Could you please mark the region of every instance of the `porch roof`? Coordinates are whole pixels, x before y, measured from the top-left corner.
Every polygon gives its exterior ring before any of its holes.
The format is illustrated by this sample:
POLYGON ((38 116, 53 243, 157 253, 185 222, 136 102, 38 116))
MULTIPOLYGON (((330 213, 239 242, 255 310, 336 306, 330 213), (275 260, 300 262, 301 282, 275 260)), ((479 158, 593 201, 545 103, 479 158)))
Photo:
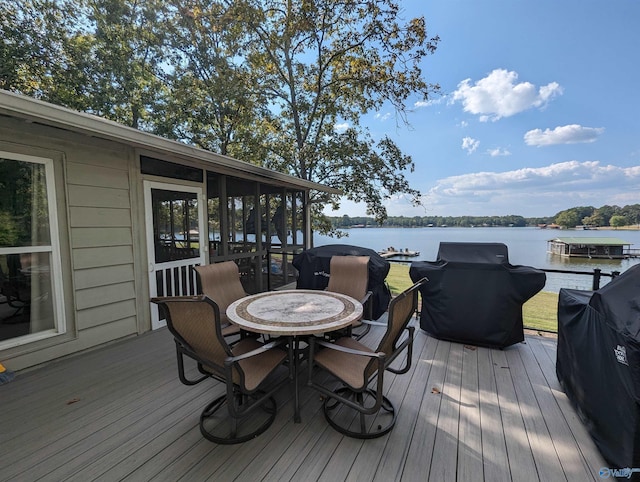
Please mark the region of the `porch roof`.
POLYGON ((0 89, 0 114, 93 137, 120 142, 133 147, 142 148, 151 152, 176 156, 181 159, 203 161, 214 167, 218 167, 235 172, 240 177, 246 177, 247 173, 264 179, 265 181, 303 190, 316 190, 333 194, 341 194, 340 190, 315 182, 308 181, 226 156, 125 126, 116 122, 93 115, 76 111, 15 93, 0 89))
POLYGON ((615 237, 557 237, 559 238, 550 239, 549 242, 559 243, 573 245, 587 245, 610 246, 627 246, 632 244, 630 243, 615 237))

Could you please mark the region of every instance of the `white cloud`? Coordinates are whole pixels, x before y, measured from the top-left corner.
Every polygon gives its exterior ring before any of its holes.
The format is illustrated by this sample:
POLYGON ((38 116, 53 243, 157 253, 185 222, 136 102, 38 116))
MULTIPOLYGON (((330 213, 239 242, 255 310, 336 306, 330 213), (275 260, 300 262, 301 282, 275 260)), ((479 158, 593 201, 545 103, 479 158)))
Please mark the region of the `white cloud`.
POLYGON ((531 130, 525 133, 524 138, 526 144, 532 146, 544 146, 560 144, 590 143, 595 142, 600 135, 604 132, 605 128, 597 128, 585 127, 575 124, 570 125, 559 126, 552 130, 548 128, 543 131, 540 129, 531 130))
POLYGON ((624 167, 609 165, 602 165, 597 161, 568 161, 537 168, 525 168, 503 172, 481 172, 449 177, 437 181, 434 187, 423 195, 423 200, 430 212, 443 215, 498 215, 517 214, 525 216, 551 216, 564 209, 579 205, 601 206, 607 204, 629 204, 621 201, 621 193, 625 193, 624 200, 637 199, 640 195, 640 166, 624 167))
POLYGON ((462 149, 467 151, 468 155, 474 152, 478 147, 480 143, 481 142, 477 140, 470 137, 464 137, 462 141, 462 149))
POLYGON ((385 121, 391 117, 391 113, 379 114, 381 113, 376 113, 374 117, 376 119, 381 121, 385 121))
POLYGON ((434 99, 423 100, 417 101, 414 104, 414 108, 422 108, 427 107, 433 105, 438 105, 446 102, 447 101, 447 97, 448 96, 444 95, 434 99))
POLYGON ((562 87, 555 81, 537 89, 534 85, 528 82, 516 83, 518 76, 516 72, 503 69, 495 69, 486 77, 471 85, 471 79, 466 79, 458 84, 458 88, 453 94, 453 100, 462 102, 464 111, 480 116, 482 123, 490 120, 495 121, 503 117, 508 117, 535 107, 542 108, 554 97, 562 94, 562 87))
MULTIPOLYGON (((480 172, 448 177, 436 181, 434 186, 423 194, 423 206, 413 207, 407 198, 395 196, 384 202, 390 216, 424 216, 428 215, 457 216, 469 215, 480 216, 493 215, 552 216, 562 210, 577 206, 627 205, 636 203, 640 196, 640 165, 628 167, 604 165, 597 161, 569 161, 536 168, 525 168, 502 172, 480 172)), ((328 216, 364 216, 366 211, 365 203, 354 203, 344 200, 339 211, 324 210, 328 216)))
POLYGON ((347 123, 342 123, 338 124, 335 124, 334 127, 334 131, 339 132, 343 132, 347 130, 349 128, 349 124, 347 123))
POLYGON ((497 147, 499 148, 491 149, 487 149, 487 153, 492 157, 505 156, 510 156, 511 152, 506 149, 501 148, 497 147))

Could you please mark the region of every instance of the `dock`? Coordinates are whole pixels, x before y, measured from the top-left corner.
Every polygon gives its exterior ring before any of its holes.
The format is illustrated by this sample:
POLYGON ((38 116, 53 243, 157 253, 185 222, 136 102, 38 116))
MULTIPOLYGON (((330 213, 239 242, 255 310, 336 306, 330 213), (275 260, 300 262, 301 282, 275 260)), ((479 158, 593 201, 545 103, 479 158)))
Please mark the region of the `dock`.
POLYGON ((638 249, 630 249, 631 243, 618 238, 608 237, 561 237, 548 240, 548 245, 547 252, 565 257, 595 258, 610 259, 623 259, 638 256, 638 249))
POLYGON ((388 248, 377 253, 384 258, 389 258, 397 256, 416 257, 420 255, 420 251, 412 251, 407 248, 398 250, 392 247, 388 248))

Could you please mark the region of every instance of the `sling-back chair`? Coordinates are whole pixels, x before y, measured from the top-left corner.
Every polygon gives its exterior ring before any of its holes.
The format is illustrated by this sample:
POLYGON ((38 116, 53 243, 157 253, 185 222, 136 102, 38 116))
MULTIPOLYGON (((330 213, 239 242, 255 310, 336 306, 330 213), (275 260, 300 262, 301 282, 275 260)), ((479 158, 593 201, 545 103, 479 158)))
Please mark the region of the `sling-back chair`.
POLYGON ((226 310, 230 304, 247 295, 240 281, 240 274, 238 266, 234 261, 227 261, 223 262, 208 264, 195 267, 199 292, 206 295, 217 303, 220 311, 220 321, 222 325, 222 332, 224 336, 229 336, 241 333, 239 327, 230 323, 227 318, 226 314, 226 310))
POLYGON ((381 436, 389 432, 395 424, 396 414, 393 404, 383 393, 385 371, 400 374, 406 373, 411 365, 414 327, 408 325, 418 306, 418 288, 427 281, 425 277, 390 301, 388 312, 388 318, 386 331, 377 347, 373 349, 349 336, 342 337, 333 342, 310 337, 309 353, 309 375, 308 384, 326 396, 323 405, 325 417, 333 428, 348 436, 367 439, 381 436), (338 389, 314 382, 312 368, 316 366, 327 371, 340 382, 338 389), (407 353, 403 368, 391 367, 392 362, 406 349, 407 353), (375 380, 376 384, 375 389, 369 387, 375 380))
MULTIPOLYGON (((347 295, 361 302, 364 307, 369 319, 371 318, 371 299, 372 292, 368 290, 369 275, 368 270, 369 256, 332 256, 330 262, 330 272, 329 281, 326 290, 347 295)), ((370 329, 370 325, 363 320, 358 320, 349 327, 349 334, 356 328, 358 332, 353 332, 354 336, 359 339, 366 335, 370 329)), ((331 332, 330 336, 335 338, 335 334, 331 332)))
POLYGON ((223 336, 220 321, 220 310, 216 302, 204 295, 189 296, 154 298, 150 301, 159 305, 166 317, 168 329, 173 335, 177 350, 179 377, 184 384, 192 385, 211 377, 225 384, 226 389, 224 394, 216 398, 205 407, 200 417, 200 429, 203 437, 220 444, 230 444, 244 442, 261 434, 273 423, 276 415, 276 404, 273 393, 292 377, 291 362, 287 370, 282 364, 292 359, 291 348, 285 349, 286 340, 282 339, 263 344, 252 338, 243 338, 231 347, 223 336), (201 377, 195 380, 187 378, 183 361, 185 356, 196 361, 201 377))

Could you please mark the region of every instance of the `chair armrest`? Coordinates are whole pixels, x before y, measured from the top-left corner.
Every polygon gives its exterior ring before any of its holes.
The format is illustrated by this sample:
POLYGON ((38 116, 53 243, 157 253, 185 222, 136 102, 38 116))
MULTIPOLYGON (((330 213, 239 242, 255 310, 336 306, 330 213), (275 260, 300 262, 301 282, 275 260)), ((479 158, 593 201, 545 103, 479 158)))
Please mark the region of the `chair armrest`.
POLYGON ((368 352, 349 348, 338 345, 315 338, 310 340, 311 344, 317 344, 333 350, 339 351, 350 354, 359 356, 363 356, 373 358, 384 358, 386 355, 382 352, 368 352))
POLYGON ((365 320, 367 319, 371 319, 373 315, 373 304, 371 299, 372 295, 372 291, 367 291, 367 292, 361 301, 363 308, 367 307, 367 311, 365 314, 363 310, 363 316, 361 320, 363 322, 367 321, 365 320))
POLYGON ((372 295, 372 291, 367 291, 367 292, 364 296, 361 301, 361 305, 362 303, 363 305, 369 300, 372 295))
POLYGON ((275 340, 263 345, 260 347, 243 354, 225 358, 225 366, 229 366, 237 362, 260 354, 275 348, 282 345, 286 345, 288 341, 284 338, 280 338, 282 339, 275 340))
POLYGON ((388 324, 384 322, 380 322, 368 320, 363 319, 362 322, 363 323, 374 326, 378 326, 387 327, 388 325, 388 324))
POLYGON ((406 373, 409 369, 411 365, 413 343, 414 337, 415 327, 409 326, 404 329, 408 331, 408 337, 398 346, 394 347, 394 351, 390 357, 386 362, 385 369, 393 373, 398 374, 402 374, 406 373), (406 347, 408 350, 407 359, 404 367, 399 369, 394 369, 390 367, 393 362, 406 347))

